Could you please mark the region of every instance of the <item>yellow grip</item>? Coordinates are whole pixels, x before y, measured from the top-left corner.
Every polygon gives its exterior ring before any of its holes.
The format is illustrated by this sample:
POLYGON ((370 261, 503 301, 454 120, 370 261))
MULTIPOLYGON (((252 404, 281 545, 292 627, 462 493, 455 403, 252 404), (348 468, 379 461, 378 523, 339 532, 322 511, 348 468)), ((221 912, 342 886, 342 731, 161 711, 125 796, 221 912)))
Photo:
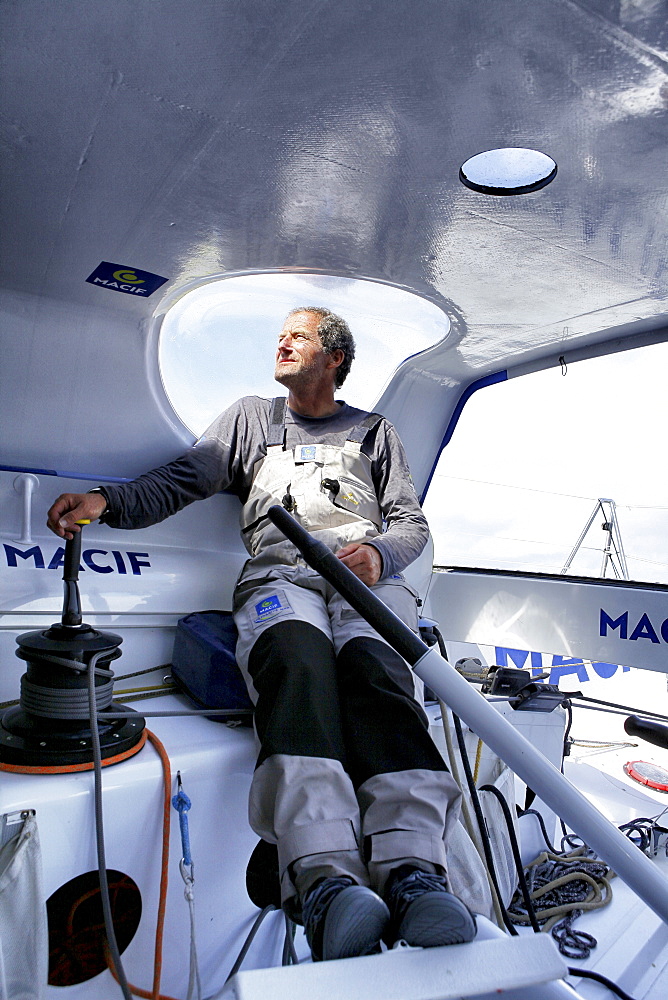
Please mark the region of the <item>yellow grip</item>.
POLYGON ((90 519, 80 519, 75 522, 76 524, 81 525, 87 525, 91 523, 90 519))

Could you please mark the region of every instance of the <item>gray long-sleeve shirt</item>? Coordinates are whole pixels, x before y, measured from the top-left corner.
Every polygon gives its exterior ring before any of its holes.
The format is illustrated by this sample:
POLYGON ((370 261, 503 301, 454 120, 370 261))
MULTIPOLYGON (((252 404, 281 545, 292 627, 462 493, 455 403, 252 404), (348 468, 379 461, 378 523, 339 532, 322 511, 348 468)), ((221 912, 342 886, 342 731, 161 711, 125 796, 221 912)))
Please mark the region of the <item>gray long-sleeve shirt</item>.
MULTIPOLYGON (((101 520, 112 527, 128 529, 145 527, 160 522, 195 500, 204 499, 222 490, 235 493, 244 503, 248 496, 257 464, 265 457, 271 400, 249 395, 240 399, 218 417, 191 449, 178 459, 143 475, 128 484, 105 484, 101 489, 109 504, 101 520)), ((384 577, 400 572, 420 554, 428 539, 429 529, 415 492, 403 447, 394 427, 384 417, 366 436, 362 450, 371 460, 371 473, 385 524, 384 534, 369 541, 381 553, 384 577)), ((334 415, 322 418, 305 417, 286 409, 286 447, 318 443, 342 447, 350 430, 367 416, 367 412, 342 403, 334 415)))

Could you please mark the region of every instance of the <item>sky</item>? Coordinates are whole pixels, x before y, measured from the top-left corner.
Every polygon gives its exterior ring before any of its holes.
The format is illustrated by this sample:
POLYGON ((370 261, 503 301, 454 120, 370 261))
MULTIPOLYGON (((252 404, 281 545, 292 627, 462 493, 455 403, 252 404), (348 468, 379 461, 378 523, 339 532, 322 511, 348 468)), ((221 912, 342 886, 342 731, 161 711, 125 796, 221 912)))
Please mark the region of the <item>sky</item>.
MULTIPOLYGON (((631 580, 668 583, 668 476, 664 470, 662 432, 668 423, 668 396, 663 385, 668 364, 668 343, 569 365, 565 375, 557 368, 490 386, 474 394, 466 405, 452 439, 442 455, 424 505, 434 539, 436 565, 472 566, 560 573, 600 498, 613 499, 631 580)), ((358 337, 358 356, 341 395, 348 401, 370 409, 402 358, 441 340, 448 330, 440 309, 412 294, 376 283, 312 275, 279 274, 231 278, 204 286, 184 297, 169 311, 161 332, 160 361, 163 381, 175 411, 197 436, 224 407, 245 394, 276 395, 272 353, 284 314, 298 304, 324 304, 347 317, 353 331, 364 330, 364 338, 358 337), (239 356, 249 359, 245 366, 238 365, 239 356)), ((600 510, 570 567, 572 574, 600 576, 604 535, 600 510)))
POLYGON ((275 347, 283 320, 289 309, 304 305, 324 305, 346 318, 358 340, 358 353, 341 395, 353 404, 370 409, 401 360, 441 340, 448 333, 448 321, 440 309, 422 298, 395 287, 374 282, 339 277, 280 273, 231 277, 204 285, 181 298, 168 312, 160 334, 159 359, 163 383, 174 409, 198 436, 226 405, 245 395, 275 396, 282 391, 273 379, 275 347))
MULTIPOLYGON (((668 478, 662 453, 662 431, 668 424, 668 395, 665 389, 665 374, 668 369, 668 343, 569 365, 565 376, 555 368, 489 387, 473 395, 466 406, 452 440, 442 454, 425 506, 435 540, 435 562, 447 565, 478 565, 560 573, 600 498, 613 499, 631 580, 668 583, 668 478)), ((605 536, 599 511, 569 570, 576 575, 600 575, 605 536)))

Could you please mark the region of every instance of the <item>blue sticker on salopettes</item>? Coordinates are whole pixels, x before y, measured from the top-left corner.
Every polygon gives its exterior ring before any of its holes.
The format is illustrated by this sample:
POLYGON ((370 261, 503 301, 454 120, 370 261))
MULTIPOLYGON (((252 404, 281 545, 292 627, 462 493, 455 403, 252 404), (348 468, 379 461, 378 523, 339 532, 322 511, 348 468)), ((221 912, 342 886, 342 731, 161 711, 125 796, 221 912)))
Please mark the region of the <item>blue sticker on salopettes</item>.
POLYGON ((85 281, 112 290, 145 298, 150 295, 170 279, 150 272, 130 267, 102 261, 85 281))
POLYGON ((294 613, 288 600, 282 592, 278 592, 273 594, 254 605, 254 622, 256 625, 281 615, 294 613))
POLYGON ((256 604, 255 608, 258 618, 266 618, 282 608, 280 599, 277 594, 272 596, 256 604))

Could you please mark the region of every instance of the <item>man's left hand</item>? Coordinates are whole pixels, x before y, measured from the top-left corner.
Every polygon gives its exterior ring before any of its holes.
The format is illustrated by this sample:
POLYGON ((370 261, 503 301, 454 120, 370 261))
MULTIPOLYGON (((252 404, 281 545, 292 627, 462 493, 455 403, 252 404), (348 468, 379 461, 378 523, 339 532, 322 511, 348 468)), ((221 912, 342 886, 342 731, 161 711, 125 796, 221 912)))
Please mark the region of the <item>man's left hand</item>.
POLYGON ((374 546, 361 543, 352 543, 338 550, 335 554, 360 580, 368 586, 373 586, 380 578, 382 571, 382 559, 380 554, 374 546))

